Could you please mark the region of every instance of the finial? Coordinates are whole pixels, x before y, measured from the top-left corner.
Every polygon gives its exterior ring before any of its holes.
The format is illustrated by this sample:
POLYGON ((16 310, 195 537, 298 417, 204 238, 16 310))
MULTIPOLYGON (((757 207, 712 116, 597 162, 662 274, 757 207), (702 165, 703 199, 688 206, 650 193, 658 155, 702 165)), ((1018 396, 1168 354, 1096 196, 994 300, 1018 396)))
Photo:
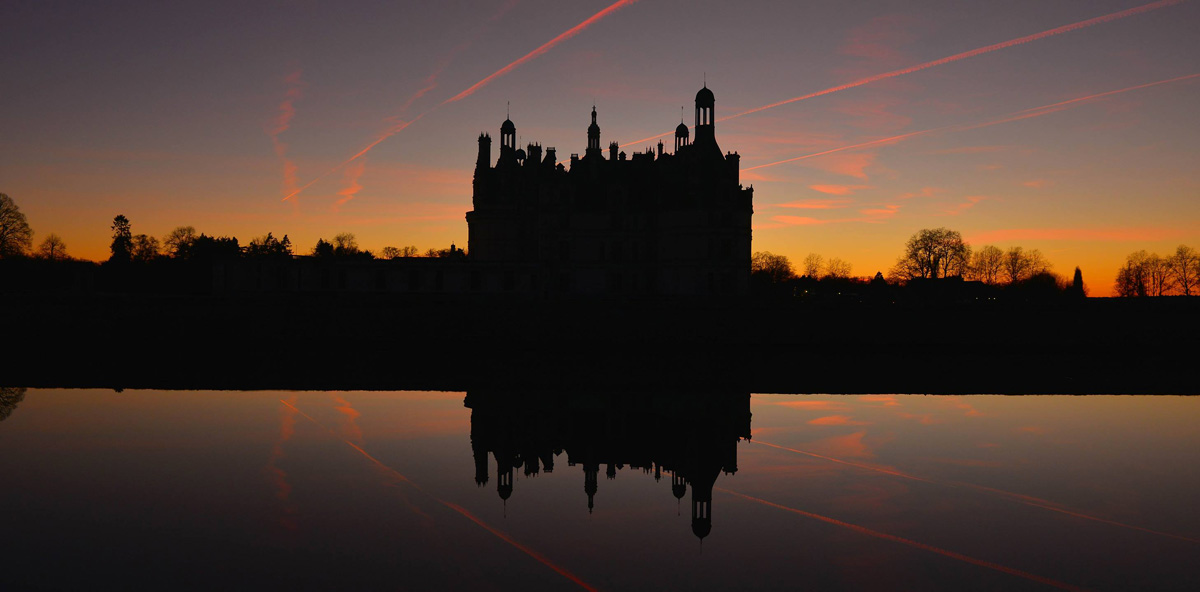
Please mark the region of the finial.
POLYGON ((706 72, 705 72, 702 74, 703 78, 703 87, 706 88, 706 72))
POLYGON ((681 123, 682 125, 685 121, 685 108, 686 107, 682 106, 680 107, 681 111, 681 123))
POLYGON ((510 101, 506 101, 506 119, 511 119, 510 112, 511 103, 510 101))

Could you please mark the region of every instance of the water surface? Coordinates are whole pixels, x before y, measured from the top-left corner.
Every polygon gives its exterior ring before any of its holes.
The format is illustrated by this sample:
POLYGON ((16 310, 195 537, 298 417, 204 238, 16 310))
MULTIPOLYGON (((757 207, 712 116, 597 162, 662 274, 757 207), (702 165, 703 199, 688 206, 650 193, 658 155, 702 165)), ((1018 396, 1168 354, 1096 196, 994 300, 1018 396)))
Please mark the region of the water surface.
POLYGON ((1198 589, 1200 549, 1200 432, 1200 399, 1179 397, 816 396, 672 393, 528 395, 496 392, 253 392, 54 390, 6 391, 7 418, 0 422, 0 530, 6 543, 0 589, 101 587, 152 588, 584 589, 623 590, 702 589, 1198 589))

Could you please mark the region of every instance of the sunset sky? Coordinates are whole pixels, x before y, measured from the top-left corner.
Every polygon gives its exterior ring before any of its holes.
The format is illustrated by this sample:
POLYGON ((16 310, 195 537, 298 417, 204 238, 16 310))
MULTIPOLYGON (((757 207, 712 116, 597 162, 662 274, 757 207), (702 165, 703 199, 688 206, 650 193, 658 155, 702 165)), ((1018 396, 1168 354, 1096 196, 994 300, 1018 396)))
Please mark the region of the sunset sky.
POLYGON ((54 231, 78 258, 105 259, 113 215, 129 216, 134 232, 161 236, 180 224, 246 241, 269 231, 290 236, 299 253, 340 232, 353 232, 364 248, 466 246, 476 136, 484 130, 496 137, 509 102, 521 145, 535 140, 565 156, 584 150, 592 103, 598 108, 602 146, 616 140, 632 153, 658 141, 645 139, 672 131, 705 79, 716 96, 717 138, 722 149, 742 154, 743 183, 755 185, 753 249, 786 254, 797 264, 809 251, 848 260, 857 276, 888 270, 913 232, 929 226, 957 228, 971 244, 1039 248, 1064 276, 1079 264, 1094 295, 1106 295, 1126 254, 1143 248, 1165 254, 1181 243, 1200 248, 1200 2, 1079 0, 791 2, 583 1, 512 0, 499 2, 72 2, 9 0, 0 6, 0 190, 17 201, 39 240, 54 231), (814 96, 721 121, 730 116, 806 95, 814 96))

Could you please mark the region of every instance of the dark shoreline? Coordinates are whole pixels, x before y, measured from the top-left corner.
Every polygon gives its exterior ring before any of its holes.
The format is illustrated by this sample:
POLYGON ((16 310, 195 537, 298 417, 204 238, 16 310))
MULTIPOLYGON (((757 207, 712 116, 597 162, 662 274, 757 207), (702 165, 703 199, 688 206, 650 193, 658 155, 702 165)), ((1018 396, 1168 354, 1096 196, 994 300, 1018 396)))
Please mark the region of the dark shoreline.
POLYGON ((1196 330, 1200 325, 1200 299, 1099 299, 1043 305, 747 302, 737 304, 489 301, 436 299, 374 294, 261 294, 238 296, 171 296, 61 293, 0 293, 7 315, 0 384, 25 387, 204 389, 522 391, 659 391, 788 393, 1065 394, 1198 394, 1196 330))

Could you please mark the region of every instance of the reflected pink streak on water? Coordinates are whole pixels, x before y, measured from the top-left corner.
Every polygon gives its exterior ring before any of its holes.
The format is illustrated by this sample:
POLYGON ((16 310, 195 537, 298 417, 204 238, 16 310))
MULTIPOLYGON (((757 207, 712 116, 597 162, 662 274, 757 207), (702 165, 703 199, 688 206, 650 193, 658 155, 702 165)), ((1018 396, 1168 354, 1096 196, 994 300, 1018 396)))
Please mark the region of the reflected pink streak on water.
MULTIPOLYGON (((586 590, 594 592, 598 589, 590 585, 568 570, 554 563, 543 554, 517 541, 506 533, 488 524, 465 509, 457 505, 439 498, 427 492, 406 476, 374 457, 359 446, 347 439, 342 441, 377 466, 402 481, 410 485, 429 498, 458 513, 507 543, 586 590)), ((336 433, 301 411, 293 405, 281 399, 281 403, 294 409, 303 416, 316 425, 332 433, 336 433)))
POLYGON ((853 530, 861 534, 899 543, 954 559, 1062 589, 1071 590, 1086 590, 1086 589, 991 562, 901 537, 878 531, 825 516, 782 505, 735 491, 722 488, 715 489, 754 502, 853 530))
POLYGON ((1086 514, 1064 507, 1051 501, 1027 495, 970 483, 953 481, 934 480, 920 477, 889 468, 853 462, 774 444, 754 439, 753 443, 846 465, 918 481, 944 486, 969 488, 1000 495, 1023 504, 1093 521, 1152 534, 1200 544, 1200 540, 1181 535, 1159 531, 1086 514))

